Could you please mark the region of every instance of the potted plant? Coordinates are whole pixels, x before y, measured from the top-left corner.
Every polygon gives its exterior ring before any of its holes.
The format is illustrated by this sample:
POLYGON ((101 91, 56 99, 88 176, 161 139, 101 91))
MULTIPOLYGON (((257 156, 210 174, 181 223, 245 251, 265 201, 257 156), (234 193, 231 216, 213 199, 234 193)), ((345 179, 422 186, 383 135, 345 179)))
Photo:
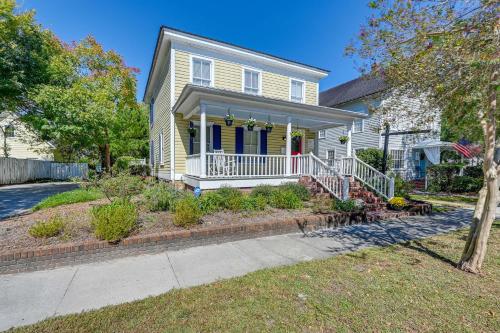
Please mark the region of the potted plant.
POLYGON ((291 136, 292 140, 297 140, 303 136, 303 133, 301 131, 297 130, 291 132, 291 136))
POLYGON ((244 122, 244 125, 248 126, 247 127, 248 131, 253 131, 253 129, 256 123, 256 119, 251 117, 250 117, 244 122))
POLYGON ((402 197, 393 197, 388 201, 388 205, 390 209, 400 211, 408 207, 408 202, 402 197))
POLYGON ((196 128, 192 127, 190 127, 189 126, 188 131, 190 135, 190 137, 195 137, 196 135, 196 128))
POLYGON ((267 123, 266 121, 265 127, 267 132, 271 132, 274 126, 274 124, 268 121, 267 123))
POLYGON ((233 123, 235 118, 234 116, 235 115, 228 112, 225 116, 224 118, 226 126, 232 126, 233 123))
POLYGON ((343 135, 339 137, 339 140, 341 144, 345 144, 349 141, 349 137, 345 135, 343 135))

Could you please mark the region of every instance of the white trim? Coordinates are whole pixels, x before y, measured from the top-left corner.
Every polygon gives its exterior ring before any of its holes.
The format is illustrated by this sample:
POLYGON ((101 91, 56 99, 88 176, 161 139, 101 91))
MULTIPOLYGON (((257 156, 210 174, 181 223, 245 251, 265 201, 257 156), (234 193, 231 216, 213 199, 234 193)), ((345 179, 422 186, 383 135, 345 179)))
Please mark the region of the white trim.
POLYGON ((242 91, 243 93, 247 93, 245 90, 245 71, 249 71, 251 72, 258 73, 258 93, 256 94, 250 94, 252 95, 256 95, 261 96, 262 94, 262 70, 246 66, 242 66, 242 91))
POLYGON ((215 63, 213 58, 209 58, 204 56, 202 56, 195 54, 190 54, 189 56, 190 76, 190 83, 193 84, 193 61, 194 59, 203 61, 207 61, 210 62, 210 87, 214 87, 214 80, 215 74, 214 76, 215 68, 214 63, 215 65, 215 63))
POLYGON ((328 76, 328 71, 316 70, 306 65, 301 65, 288 62, 281 60, 276 59, 271 56, 267 56, 246 51, 233 47, 226 46, 203 40, 199 38, 189 37, 175 32, 169 31, 165 31, 164 34, 166 36, 170 36, 171 38, 175 38, 179 40, 183 40, 191 44, 199 44, 202 46, 206 46, 242 56, 255 60, 263 60, 274 64, 278 64, 286 67, 293 68, 300 71, 310 73, 311 75, 315 75, 321 78, 328 76))
POLYGON ((170 68, 171 74, 170 91, 171 103, 170 110, 169 115, 170 113, 170 179, 175 179, 175 116, 172 112, 173 108, 175 104, 175 49, 171 47, 170 68))
POLYGON ((289 77, 289 101, 293 101, 292 102, 305 104, 305 89, 306 81, 299 79, 291 77, 289 77), (303 101, 299 102, 292 100, 292 94, 291 96, 292 88, 292 81, 301 82, 302 84, 302 100, 303 101))
POLYGON ((319 83, 315 83, 316 85, 316 105, 319 105, 319 93, 320 95, 319 88, 319 83))
POLYGON ((200 187, 200 189, 217 189, 223 186, 228 186, 238 188, 249 188, 254 187, 260 185, 267 185, 276 186, 281 185, 288 182, 298 182, 298 177, 284 177, 284 176, 273 178, 253 178, 227 179, 200 179, 191 176, 183 175, 182 179, 184 183, 193 187, 200 187))

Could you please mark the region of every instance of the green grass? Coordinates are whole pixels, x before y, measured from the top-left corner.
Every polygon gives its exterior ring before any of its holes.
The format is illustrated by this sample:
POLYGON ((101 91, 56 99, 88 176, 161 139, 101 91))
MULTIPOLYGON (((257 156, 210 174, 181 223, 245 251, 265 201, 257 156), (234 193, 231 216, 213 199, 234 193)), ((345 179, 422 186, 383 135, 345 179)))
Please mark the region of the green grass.
POLYGON ((413 194, 412 193, 411 198, 416 200, 427 201, 431 200, 432 201, 441 201, 457 203, 475 204, 477 202, 477 198, 457 195, 448 195, 444 196, 436 195, 419 195, 413 194))
POLYGON ((75 189, 75 190, 59 193, 48 197, 43 200, 33 207, 33 211, 68 204, 83 202, 91 201, 103 198, 103 194, 97 190, 75 189))
POLYGON ((20 328, 14 332, 157 332, 178 331, 187 332, 236 331, 326 331, 345 332, 380 331, 403 332, 500 332, 499 310, 500 305, 500 224, 497 220, 492 230, 489 249, 482 276, 469 274, 456 269, 453 264, 459 259, 464 243, 465 231, 384 248, 366 250, 322 260, 301 263, 292 266, 263 270, 241 277, 192 288, 172 291, 156 297, 75 315, 53 318, 31 326, 20 328))

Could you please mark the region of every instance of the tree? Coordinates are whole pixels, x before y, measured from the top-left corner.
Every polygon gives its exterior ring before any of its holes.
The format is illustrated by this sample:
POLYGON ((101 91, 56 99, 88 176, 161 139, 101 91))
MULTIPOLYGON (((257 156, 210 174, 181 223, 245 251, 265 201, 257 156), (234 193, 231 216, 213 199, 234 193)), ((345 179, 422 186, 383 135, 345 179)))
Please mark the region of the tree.
MULTIPOLYGON (((440 117, 454 127, 462 130, 464 136, 473 136, 480 128, 484 145, 484 182, 476 205, 470 230, 458 268, 475 273, 480 272, 486 252, 487 242, 495 214, 498 197, 498 178, 500 171, 499 162, 494 160, 494 151, 498 141, 498 131, 496 123, 499 119, 496 103, 498 91, 500 29, 497 0, 456 1, 452 0, 429 1, 425 0, 371 0, 369 4, 375 13, 361 29, 358 37, 346 49, 347 54, 359 56, 362 61, 361 71, 373 75, 382 75, 392 88, 393 96, 411 96, 421 99, 422 108, 408 108, 401 113, 409 116, 415 124, 429 123, 440 117)), ((383 106, 379 112, 387 114, 394 112, 394 108, 383 106)))
MULTIPOLYGON (((382 172, 383 159, 383 150, 375 148, 367 148, 356 152, 356 157, 360 158, 359 159, 373 167, 379 171, 382 172)), ((392 163, 392 159, 390 155, 388 155, 387 158, 387 166, 390 167, 392 163)))
POLYGON ((52 53, 51 44, 54 36, 48 31, 42 30, 40 26, 34 22, 34 12, 30 11, 18 14, 14 13, 16 4, 14 0, 2 0, 0 3, 0 111, 8 110, 12 112, 16 111, 21 107, 25 107, 29 105, 27 94, 30 89, 39 84, 46 82, 48 78, 48 74, 47 70, 52 53))

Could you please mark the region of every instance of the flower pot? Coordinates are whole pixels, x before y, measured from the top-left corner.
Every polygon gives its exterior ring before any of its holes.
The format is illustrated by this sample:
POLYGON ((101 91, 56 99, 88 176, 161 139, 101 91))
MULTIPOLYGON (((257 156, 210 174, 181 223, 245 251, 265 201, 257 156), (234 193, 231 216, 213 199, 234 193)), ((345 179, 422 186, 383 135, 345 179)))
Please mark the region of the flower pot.
POLYGON ((339 142, 342 144, 346 144, 348 142, 344 140, 343 140, 339 142))
POLYGON ((233 122, 233 120, 231 119, 225 119, 225 122, 226 126, 232 126, 233 122))
POLYGON ((247 126, 248 131, 253 131, 255 125, 250 125, 252 126, 248 125, 247 126))
POLYGON ((273 127, 266 127, 266 132, 270 133, 271 132, 272 132, 273 127))

